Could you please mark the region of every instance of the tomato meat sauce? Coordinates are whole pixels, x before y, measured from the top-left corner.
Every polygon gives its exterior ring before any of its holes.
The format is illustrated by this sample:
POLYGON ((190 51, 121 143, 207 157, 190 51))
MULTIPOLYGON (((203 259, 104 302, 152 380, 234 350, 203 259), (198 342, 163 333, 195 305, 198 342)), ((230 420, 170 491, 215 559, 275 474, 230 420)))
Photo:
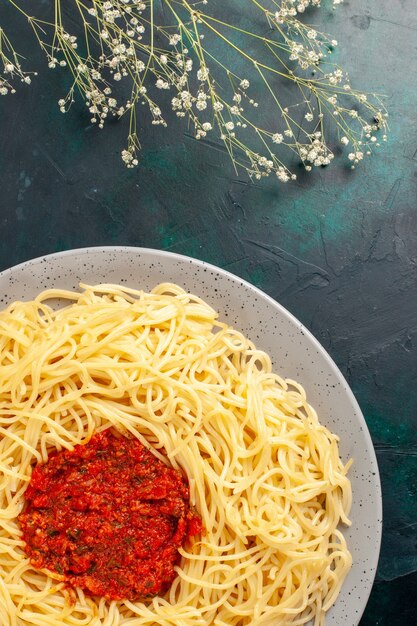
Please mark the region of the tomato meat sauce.
POLYGON ((45 568, 60 575, 68 584, 82 588, 88 593, 114 600, 139 600, 163 594, 169 587, 175 576, 174 567, 179 558, 178 550, 189 538, 202 532, 201 518, 190 509, 188 484, 181 472, 168 467, 135 438, 126 438, 107 430, 92 436, 88 443, 75 446, 72 451, 63 451, 52 454, 47 462, 36 466, 25 494, 26 506, 19 518, 26 546, 25 550, 35 568, 45 568))

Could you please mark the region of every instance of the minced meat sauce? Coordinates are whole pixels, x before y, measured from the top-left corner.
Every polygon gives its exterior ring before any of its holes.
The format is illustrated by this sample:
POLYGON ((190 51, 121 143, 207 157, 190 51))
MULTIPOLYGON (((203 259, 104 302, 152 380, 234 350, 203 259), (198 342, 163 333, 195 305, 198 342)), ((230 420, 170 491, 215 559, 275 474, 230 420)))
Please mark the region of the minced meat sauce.
POLYGON ((25 494, 26 506, 19 518, 26 546, 25 550, 33 567, 57 573, 70 585, 80 587, 88 593, 114 600, 137 600, 163 594, 169 587, 175 575, 174 567, 179 557, 178 550, 190 536, 202 533, 201 518, 190 510, 188 484, 181 473, 165 465, 135 438, 123 437, 107 430, 92 436, 88 443, 76 446, 72 451, 64 450, 51 455, 46 463, 37 465, 25 494))

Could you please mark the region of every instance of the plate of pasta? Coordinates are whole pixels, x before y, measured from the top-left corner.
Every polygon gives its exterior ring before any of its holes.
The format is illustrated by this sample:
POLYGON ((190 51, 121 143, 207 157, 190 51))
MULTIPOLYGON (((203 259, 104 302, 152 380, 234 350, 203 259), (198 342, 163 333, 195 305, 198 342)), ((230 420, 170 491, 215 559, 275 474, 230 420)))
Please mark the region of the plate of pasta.
POLYGON ((29 261, 0 273, 0 623, 4 626, 302 626, 357 626, 366 604, 377 568, 382 524, 381 490, 375 453, 361 410, 338 368, 310 332, 284 308, 260 290, 224 270, 189 257, 145 248, 104 247, 69 250, 29 261))

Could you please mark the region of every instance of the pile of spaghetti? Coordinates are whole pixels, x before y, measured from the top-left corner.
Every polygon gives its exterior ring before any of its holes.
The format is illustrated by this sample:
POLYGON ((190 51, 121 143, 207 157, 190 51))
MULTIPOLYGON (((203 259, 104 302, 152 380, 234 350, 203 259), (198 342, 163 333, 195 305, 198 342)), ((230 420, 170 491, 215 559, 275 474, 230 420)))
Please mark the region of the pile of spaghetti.
POLYGON ((15 302, 0 314, 0 623, 4 626, 128 626, 241 626, 323 624, 325 614, 336 598, 352 562, 339 523, 346 524, 352 496, 347 471, 339 457, 338 438, 321 425, 300 384, 273 374, 269 357, 235 329, 217 320, 217 313, 202 300, 171 284, 161 284, 148 293, 113 285, 81 286, 81 292, 47 290, 30 302, 15 302), (181 471, 188 481, 191 505, 199 512, 205 532, 193 544, 182 547, 174 581, 165 595, 145 602, 113 601, 86 595, 80 588, 70 589, 51 572, 34 568, 27 557, 18 518, 22 511, 33 466, 47 461, 52 452, 69 449, 109 427, 137 439, 162 461, 181 471))

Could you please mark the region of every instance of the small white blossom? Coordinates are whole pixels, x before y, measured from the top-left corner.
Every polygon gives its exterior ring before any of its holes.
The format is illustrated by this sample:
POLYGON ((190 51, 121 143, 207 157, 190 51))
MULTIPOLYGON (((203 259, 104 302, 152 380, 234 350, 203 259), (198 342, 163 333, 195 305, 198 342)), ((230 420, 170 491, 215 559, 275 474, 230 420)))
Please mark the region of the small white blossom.
POLYGON ((164 79, 159 78, 156 82, 156 87, 159 89, 169 89, 169 86, 168 82, 163 80, 164 79))
POLYGON ((137 165, 138 161, 134 156, 131 150, 123 150, 121 154, 123 162, 129 167, 133 167, 137 165))
POLYGON ((281 182, 288 182, 288 181, 290 178, 288 174, 285 169, 281 166, 280 166, 276 172, 276 175, 281 182))
POLYGON ((209 71, 207 67, 201 67, 197 72, 197 76, 198 80, 202 82, 207 81, 209 73, 209 71))
POLYGON ((282 134, 278 133, 276 133, 272 135, 272 141, 277 144, 278 144, 282 143, 284 138, 282 134))
POLYGON ((169 44, 172 46, 174 46, 178 44, 181 39, 180 35, 177 34, 173 34, 169 39, 169 44))

